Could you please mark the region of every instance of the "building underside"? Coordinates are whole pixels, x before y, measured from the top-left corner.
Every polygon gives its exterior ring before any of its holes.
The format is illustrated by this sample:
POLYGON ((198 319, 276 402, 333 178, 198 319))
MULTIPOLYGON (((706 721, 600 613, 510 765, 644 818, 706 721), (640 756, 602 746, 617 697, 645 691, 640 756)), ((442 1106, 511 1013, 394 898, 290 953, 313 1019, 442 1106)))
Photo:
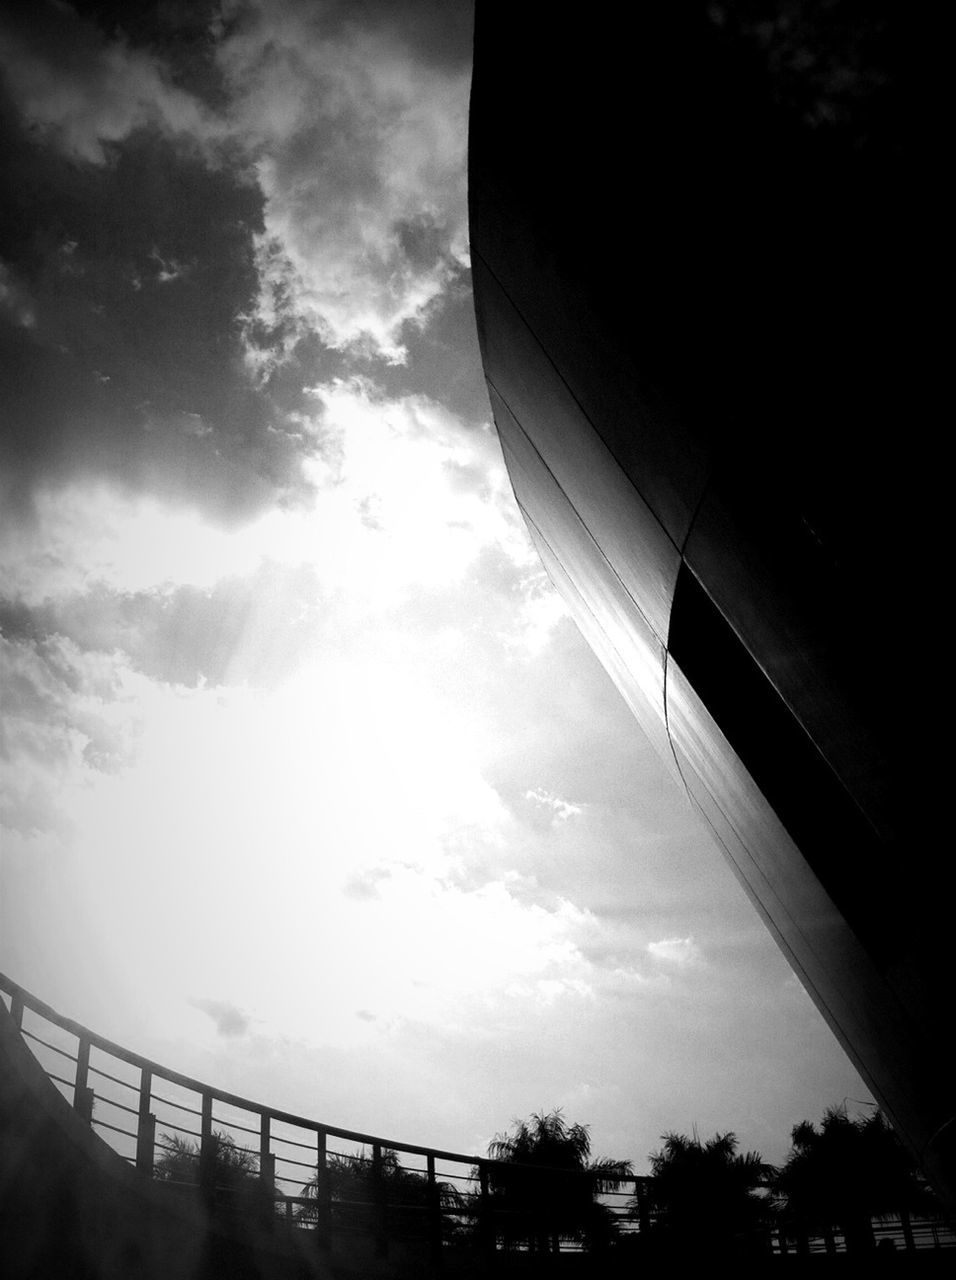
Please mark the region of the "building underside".
POLYGON ((845 1050, 952 1207, 956 1076, 948 1022, 952 1001, 948 860, 920 823, 939 801, 929 777, 904 793, 900 757, 924 753, 917 727, 932 699, 924 676, 937 668, 920 626, 939 507, 930 496, 934 257, 928 184, 912 141, 908 35, 892 5, 769 3, 676 5, 665 2, 525 28, 510 7, 478 4, 470 131, 469 194, 476 308, 487 385, 513 488, 543 562, 616 685, 713 830, 737 877, 845 1050))

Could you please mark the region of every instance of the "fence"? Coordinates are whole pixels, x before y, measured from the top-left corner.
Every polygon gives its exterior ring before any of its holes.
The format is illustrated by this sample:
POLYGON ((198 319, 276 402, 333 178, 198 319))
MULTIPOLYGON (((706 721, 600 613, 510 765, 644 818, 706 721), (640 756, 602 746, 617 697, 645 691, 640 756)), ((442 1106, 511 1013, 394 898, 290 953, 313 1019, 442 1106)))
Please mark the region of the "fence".
MULTIPOLYGON (((224 1204, 232 1201, 243 1210, 273 1213, 293 1229, 316 1232, 324 1242, 355 1235, 373 1240, 376 1252, 383 1255, 398 1240, 427 1242, 435 1253, 451 1247, 484 1248, 521 1247, 521 1215, 494 1193, 494 1169, 508 1167, 487 1158, 401 1142, 318 1122, 226 1092, 160 1065, 110 1041, 51 1008, 1 973, 0 988, 14 1022, 44 1071, 81 1118, 131 1166, 186 1196, 201 1188, 224 1204)), ((600 1198, 608 1215, 626 1232, 638 1227, 631 1207, 645 1179, 630 1178, 600 1198)), ((548 1178, 587 1180, 585 1175, 541 1168, 534 1171, 546 1189, 548 1178)))
MULTIPOLYGON (((313 1232, 324 1247, 357 1235, 373 1242, 375 1252, 384 1256, 397 1241, 419 1241, 437 1255, 450 1248, 530 1250, 537 1246, 579 1250, 603 1235, 640 1236, 654 1227, 649 1178, 631 1175, 598 1197, 594 1225, 542 1239, 541 1223, 534 1224, 501 1189, 520 1166, 398 1141, 326 1124, 264 1105, 202 1083, 115 1044, 56 1011, 0 973, 0 987, 12 1019, 43 1069, 75 1111, 117 1154, 145 1176, 164 1182, 173 1194, 194 1195, 197 1187, 221 1205, 278 1217, 290 1229, 313 1232)), ((956 1236, 941 1221, 896 1220, 874 1223, 876 1236, 900 1249, 956 1247, 956 1236)), ((524 1169, 541 1189, 540 1202, 573 1200, 578 1185, 581 1204, 594 1202, 593 1184, 583 1172, 534 1167, 524 1169)), ((840 1234, 800 1241, 776 1229, 766 1234, 765 1249, 773 1254, 843 1252, 847 1245, 840 1234)))

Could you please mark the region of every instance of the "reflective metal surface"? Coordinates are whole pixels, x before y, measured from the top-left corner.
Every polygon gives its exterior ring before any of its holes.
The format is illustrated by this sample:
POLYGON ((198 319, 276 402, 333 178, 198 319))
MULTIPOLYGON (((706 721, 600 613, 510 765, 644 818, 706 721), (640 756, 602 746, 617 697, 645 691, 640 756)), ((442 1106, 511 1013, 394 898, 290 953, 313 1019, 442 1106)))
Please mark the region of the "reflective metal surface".
POLYGON ((880 6, 875 26, 835 32, 817 7, 801 5, 799 21, 761 24, 730 7, 649 1, 629 12, 627 34, 610 19, 522 28, 507 8, 478 3, 470 141, 470 208, 476 307, 487 381, 514 488, 543 560, 586 636, 664 756, 676 758, 686 787, 768 927, 888 1114, 956 1207, 956 1062, 950 1029, 953 905, 951 866, 938 838, 920 838, 916 818, 935 799, 930 782, 907 794, 898 755, 920 749, 914 683, 946 671, 919 612, 932 593, 920 576, 946 505, 928 494, 925 412, 917 397, 934 370, 933 242, 918 194, 924 179, 906 148, 907 84, 901 62, 903 11, 880 6))
MULTIPOLYGON (((603 555, 658 636, 666 637, 671 597, 680 562, 679 552, 591 425, 548 356, 495 281, 478 260, 474 268, 476 297, 481 299, 478 316, 483 359, 490 390, 504 404, 593 539, 600 545, 603 555)), ((513 447, 521 447, 513 430, 509 438, 513 447)))

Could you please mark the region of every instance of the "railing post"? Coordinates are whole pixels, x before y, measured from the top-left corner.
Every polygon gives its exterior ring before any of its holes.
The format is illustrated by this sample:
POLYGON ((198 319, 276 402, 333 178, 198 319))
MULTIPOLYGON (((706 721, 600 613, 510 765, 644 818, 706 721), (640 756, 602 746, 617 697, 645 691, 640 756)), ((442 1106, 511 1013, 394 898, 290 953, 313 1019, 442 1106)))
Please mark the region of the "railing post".
POLYGON ((271 1115, 265 1111, 260 1111, 259 1178, 263 1194, 261 1204, 261 1215, 269 1230, 274 1229, 277 1215, 277 1190, 275 1178, 276 1162, 275 1154, 271 1150, 271 1115))
POLYGON ((331 1248, 331 1184, 327 1161, 327 1135, 325 1130, 318 1130, 317 1135, 316 1193, 316 1229, 319 1246, 324 1249, 331 1248))
POLYGON ((433 1154, 429 1153, 426 1158, 427 1162, 429 1232, 432 1260, 437 1265, 440 1260, 442 1248, 442 1210, 440 1192, 436 1179, 435 1158, 433 1154))
POLYGON ((11 995, 11 1004, 10 1013, 13 1021, 18 1030, 22 1029, 22 1024, 24 1008, 23 992, 16 988, 11 995))
POLYGON ((489 1178, 486 1162, 482 1160, 479 1164, 479 1179, 480 1191, 479 1214, 479 1247, 484 1252, 493 1254, 496 1250, 496 1226, 492 1219, 492 1210, 489 1186, 489 1178))
POLYGON ((646 1190, 646 1184, 641 1176, 634 1179, 635 1189, 635 1196, 637 1207, 639 1232, 646 1234, 650 1228, 648 1204, 646 1190))
POLYGON ((212 1094, 203 1091, 201 1105, 200 1181, 202 1187, 211 1188, 215 1182, 215 1146, 212 1127, 212 1094))
POLYGON ((150 1112, 152 1074, 148 1068, 142 1067, 141 1072, 137 1129, 136 1168, 150 1178, 154 1170, 155 1133, 156 1123, 155 1116, 150 1112))
POLYGON ((88 1038, 84 1036, 79 1039, 76 1066, 73 1106, 78 1115, 88 1123, 92 1123, 94 1097, 93 1090, 88 1085, 89 1056, 91 1044, 88 1038))
POLYGON ((262 1182, 271 1188, 275 1190, 275 1156, 271 1151, 271 1116, 266 1112, 261 1112, 260 1117, 260 1141, 259 1164, 259 1176, 262 1182))
POLYGON ((901 1228, 904 1239, 904 1246, 907 1251, 914 1251, 916 1247, 912 1227, 912 1221, 909 1209, 903 1209, 900 1213, 901 1228))
POLYGON ((375 1252, 377 1257, 386 1257, 388 1252, 387 1207, 387 1190, 385 1182, 382 1145, 375 1141, 372 1148, 372 1163, 375 1230, 375 1252))

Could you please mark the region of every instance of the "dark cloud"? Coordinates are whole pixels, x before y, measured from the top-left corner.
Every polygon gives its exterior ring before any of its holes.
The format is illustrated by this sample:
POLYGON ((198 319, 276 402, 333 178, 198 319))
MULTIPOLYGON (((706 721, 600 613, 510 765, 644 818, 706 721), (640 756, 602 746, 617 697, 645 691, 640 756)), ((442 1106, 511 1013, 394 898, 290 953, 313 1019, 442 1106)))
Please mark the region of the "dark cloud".
POLYGON ((215 1023, 218 1034, 226 1038, 243 1036, 250 1029, 251 1019, 239 1009, 229 1002, 207 998, 198 998, 189 1002, 196 1008, 207 1014, 215 1023))
POLYGON ((127 0, 73 0, 73 7, 82 18, 98 27, 105 37, 114 39, 118 36, 136 47, 147 49, 168 64, 176 84, 203 98, 213 107, 223 103, 222 87, 215 68, 215 25, 222 7, 221 0, 140 0, 132 4, 127 0))
POLYGON ((438 392, 444 405, 467 424, 477 427, 491 421, 491 412, 480 359, 469 270, 458 272, 436 305, 435 323, 422 325, 410 322, 402 328, 401 341, 408 353, 407 364, 400 368, 376 369, 376 377, 386 394, 394 395, 404 392, 434 396, 438 392))
POLYGON ((34 6, 29 20, 0 22, 0 63, 7 57, 0 112, 5 201, 0 213, 0 361, 18 374, 0 389, 4 434, 0 447, 6 505, 26 511, 35 489, 85 475, 199 507, 219 522, 239 521, 277 501, 293 501, 303 490, 302 455, 316 446, 301 430, 302 388, 358 368, 380 368, 413 347, 422 360, 412 390, 440 376, 451 408, 466 404, 469 421, 488 416, 475 360, 470 298, 459 261, 463 251, 463 109, 471 30, 471 4, 302 3, 291 0, 238 4, 222 22, 215 6, 168 0, 133 6, 93 0, 75 9, 52 3, 34 6), (441 313, 445 337, 423 336, 441 313))
POLYGON ((440 66, 461 66, 471 62, 474 0, 388 0, 337 0, 328 6, 329 12, 338 16, 340 21, 354 23, 360 20, 372 27, 379 25, 386 26, 404 40, 426 61, 440 66))
MULTIPOLYGON (((225 28, 254 20, 257 11, 310 10, 319 29, 328 37, 345 29, 386 30, 411 47, 424 60, 435 65, 452 66, 466 64, 471 57, 474 0, 264 0, 263 4, 246 2, 231 6, 225 28)), ((120 31, 129 41, 167 55, 175 54, 178 65, 188 58, 203 67, 208 63, 210 44, 223 7, 218 0, 141 0, 134 5, 125 0, 74 0, 74 8, 110 35, 120 31)))
MULTIPOLYGON (((395 44, 404 46, 426 65, 449 70, 470 65, 472 53, 474 0, 245 0, 235 6, 229 21, 230 26, 250 25, 262 20, 263 15, 274 17, 292 13, 307 14, 320 38, 329 39, 345 35, 367 32, 383 36, 395 44)), ((155 7, 161 7, 165 0, 154 0, 155 7)))
POLYGON ((34 487, 86 474, 198 505, 220 520, 239 519, 299 487, 302 440, 264 393, 254 387, 244 366, 241 318, 253 309, 258 286, 253 239, 262 229, 262 194, 239 167, 210 167, 200 155, 183 151, 157 130, 145 128, 111 149, 106 165, 72 160, 33 135, 7 100, 0 110, 6 196, 0 214, 0 249, 7 306, 0 308, 0 363, 16 375, 4 379, 0 393, 4 430, 0 448, 6 503, 26 504, 34 487))

